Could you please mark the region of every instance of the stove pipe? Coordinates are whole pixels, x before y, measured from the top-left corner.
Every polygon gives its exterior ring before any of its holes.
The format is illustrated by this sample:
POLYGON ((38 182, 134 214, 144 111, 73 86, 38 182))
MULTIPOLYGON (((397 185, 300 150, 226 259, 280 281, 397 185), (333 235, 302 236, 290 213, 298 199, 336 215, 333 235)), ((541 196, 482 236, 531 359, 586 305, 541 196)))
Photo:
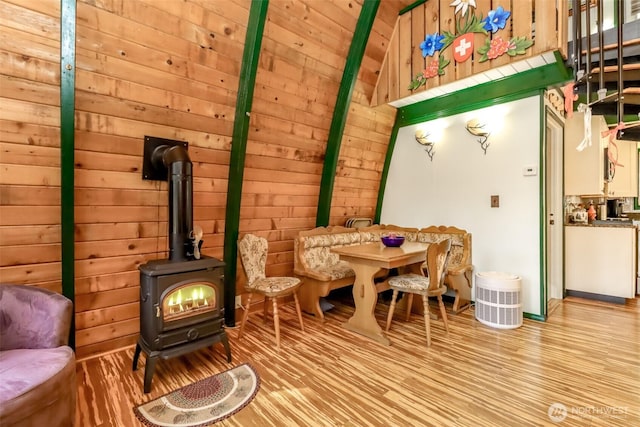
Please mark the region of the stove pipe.
POLYGON ((168 226, 169 260, 174 261, 188 261, 188 251, 193 249, 193 242, 190 238, 190 234, 193 228, 193 198, 192 163, 185 148, 180 145, 172 146, 162 145, 153 150, 152 161, 155 165, 163 164, 168 170, 168 203, 169 211, 168 226))

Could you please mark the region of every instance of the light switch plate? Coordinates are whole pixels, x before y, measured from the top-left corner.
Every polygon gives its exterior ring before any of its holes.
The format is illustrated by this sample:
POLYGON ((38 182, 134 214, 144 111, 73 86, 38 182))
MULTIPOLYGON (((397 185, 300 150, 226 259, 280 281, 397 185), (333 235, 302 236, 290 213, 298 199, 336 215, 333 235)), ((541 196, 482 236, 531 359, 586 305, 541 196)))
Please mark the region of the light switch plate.
POLYGON ((499 206, 499 195, 492 195, 491 198, 491 207, 494 208, 498 208, 499 206))

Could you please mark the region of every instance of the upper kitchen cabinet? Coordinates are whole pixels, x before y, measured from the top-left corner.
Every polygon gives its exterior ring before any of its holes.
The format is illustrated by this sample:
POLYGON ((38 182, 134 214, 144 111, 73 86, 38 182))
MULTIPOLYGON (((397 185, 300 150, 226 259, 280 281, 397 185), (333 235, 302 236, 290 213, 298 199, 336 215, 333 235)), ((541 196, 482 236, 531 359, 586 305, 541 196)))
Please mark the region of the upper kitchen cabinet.
POLYGON ((610 144, 608 148, 612 155, 613 159, 617 159, 618 166, 611 168, 613 176, 611 181, 608 184, 608 196, 617 198, 620 197, 638 197, 638 164, 637 143, 633 141, 616 140, 614 145, 610 144))
POLYGON ((605 139, 601 137, 602 132, 609 130, 603 116, 591 116, 590 124, 591 143, 585 140, 584 112, 574 112, 572 117, 566 119, 564 137, 564 175, 565 195, 604 195, 604 157, 605 139))

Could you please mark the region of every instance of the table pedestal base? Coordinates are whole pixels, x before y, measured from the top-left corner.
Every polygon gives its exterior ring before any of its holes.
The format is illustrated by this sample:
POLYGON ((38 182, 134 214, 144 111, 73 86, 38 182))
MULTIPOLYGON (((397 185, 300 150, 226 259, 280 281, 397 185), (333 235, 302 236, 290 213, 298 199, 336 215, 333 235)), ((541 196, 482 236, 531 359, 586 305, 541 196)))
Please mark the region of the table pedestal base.
POLYGON ((346 329, 365 336, 374 340, 384 345, 390 345, 390 341, 386 336, 375 318, 374 313, 378 295, 377 291, 373 283, 373 279, 375 275, 381 268, 377 266, 356 263, 352 261, 352 267, 355 272, 355 281, 353 287, 353 296, 356 309, 353 316, 345 323, 342 326, 346 329))

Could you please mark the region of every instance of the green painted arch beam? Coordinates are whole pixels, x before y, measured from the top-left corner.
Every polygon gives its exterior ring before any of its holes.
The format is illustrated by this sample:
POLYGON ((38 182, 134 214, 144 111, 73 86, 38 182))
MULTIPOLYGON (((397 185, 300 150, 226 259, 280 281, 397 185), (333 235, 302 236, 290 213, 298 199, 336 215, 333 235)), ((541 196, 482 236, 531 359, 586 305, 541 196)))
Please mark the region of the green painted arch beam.
MULTIPOLYGON (((61 0, 60 33, 60 64, 61 70, 60 93, 60 137, 61 209, 61 262, 62 294, 71 300, 75 302, 75 264, 75 256, 74 245, 75 241, 74 228, 74 174, 75 164, 74 157, 75 143, 74 139, 75 119, 75 63, 76 51, 75 47, 76 39, 76 0, 61 0)), ((69 345, 75 349, 75 316, 72 316, 69 345)))
POLYGON ((268 7, 268 0, 253 0, 250 10, 242 62, 235 114, 228 179, 224 242, 225 282, 224 298, 225 314, 225 323, 230 326, 235 326, 235 295, 237 260, 237 241, 239 233, 239 226, 244 166, 252 103, 259 58, 268 7))
POLYGON ((329 222, 331 204, 340 148, 349 108, 361 63, 367 43, 380 2, 380 0, 365 0, 358 19, 349 51, 337 97, 329 133, 321 181, 316 222, 316 226, 326 226, 329 222))

